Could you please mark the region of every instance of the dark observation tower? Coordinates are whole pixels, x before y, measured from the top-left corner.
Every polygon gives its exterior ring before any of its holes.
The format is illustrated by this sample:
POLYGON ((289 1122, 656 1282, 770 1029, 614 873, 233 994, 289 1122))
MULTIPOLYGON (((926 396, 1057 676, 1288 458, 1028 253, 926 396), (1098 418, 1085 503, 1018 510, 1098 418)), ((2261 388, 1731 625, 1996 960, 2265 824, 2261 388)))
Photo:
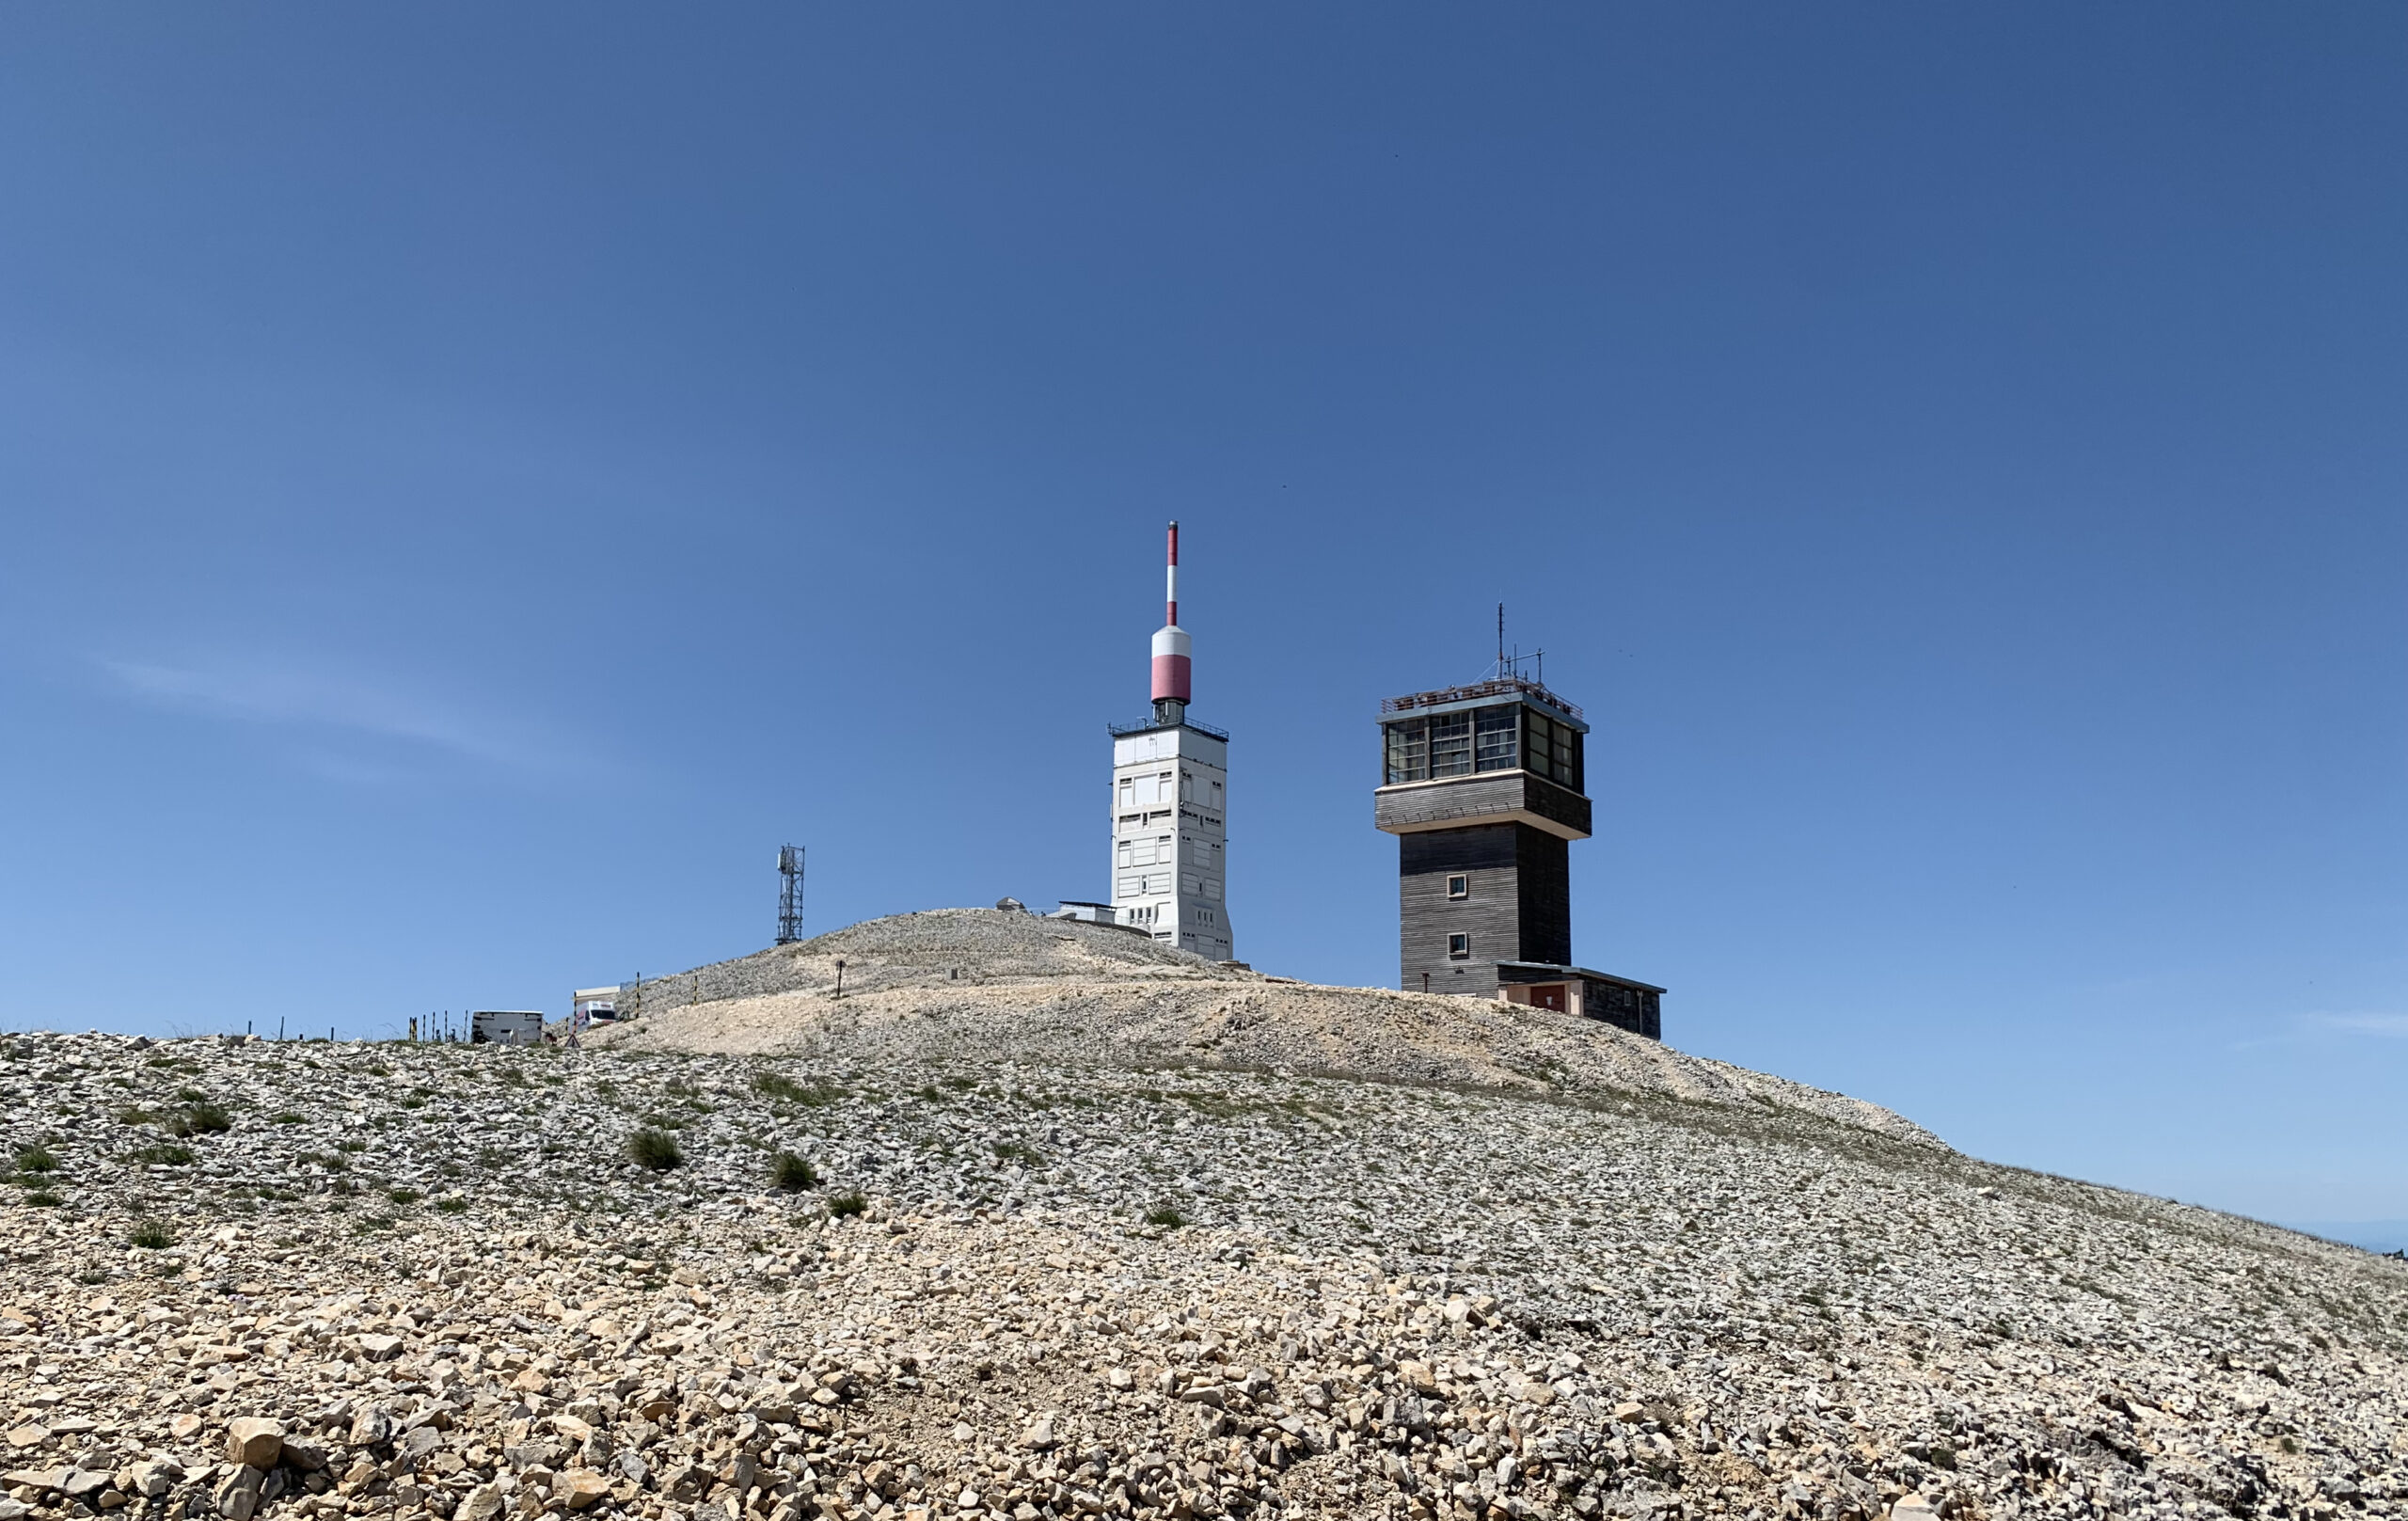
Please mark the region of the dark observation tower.
POLYGON ((1584 742, 1588 727, 1579 708, 1521 673, 1526 660, 1502 652, 1491 676, 1478 682, 1390 699, 1382 704, 1383 781, 1375 795, 1375 825, 1400 838, 1401 983, 1405 990, 1494 998, 1594 1018, 1652 1038, 1660 1038, 1660 987, 1573 965, 1568 845, 1592 833, 1592 803, 1585 792, 1584 742))

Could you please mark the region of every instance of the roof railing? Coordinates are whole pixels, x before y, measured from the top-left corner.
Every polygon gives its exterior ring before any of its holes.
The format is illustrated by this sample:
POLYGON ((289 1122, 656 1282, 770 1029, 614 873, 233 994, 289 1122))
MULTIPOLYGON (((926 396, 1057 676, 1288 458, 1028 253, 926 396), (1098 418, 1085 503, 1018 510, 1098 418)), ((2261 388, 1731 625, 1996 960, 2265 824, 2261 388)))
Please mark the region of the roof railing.
POLYGON ((1214 726, 1188 718, 1176 724, 1161 723, 1150 719, 1130 723, 1111 723, 1107 725, 1109 733, 1116 738, 1162 729, 1185 727, 1224 742, 1229 741, 1229 734, 1214 726))
POLYGON ((1531 695, 1576 719, 1586 720, 1581 708, 1536 682, 1524 678, 1505 677, 1382 700, 1382 713, 1397 713, 1490 697, 1531 695))

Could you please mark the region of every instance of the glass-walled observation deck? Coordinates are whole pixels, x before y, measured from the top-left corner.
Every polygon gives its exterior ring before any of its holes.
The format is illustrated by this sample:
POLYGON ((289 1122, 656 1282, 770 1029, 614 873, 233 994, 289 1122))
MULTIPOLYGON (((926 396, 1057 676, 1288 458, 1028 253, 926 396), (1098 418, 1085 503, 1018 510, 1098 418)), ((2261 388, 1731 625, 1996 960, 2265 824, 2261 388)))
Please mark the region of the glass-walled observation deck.
POLYGON ((1583 723, 1576 708, 1530 682, 1494 681, 1390 700, 1384 704, 1384 784, 1391 785, 1524 769, 1577 792, 1583 791, 1583 723))

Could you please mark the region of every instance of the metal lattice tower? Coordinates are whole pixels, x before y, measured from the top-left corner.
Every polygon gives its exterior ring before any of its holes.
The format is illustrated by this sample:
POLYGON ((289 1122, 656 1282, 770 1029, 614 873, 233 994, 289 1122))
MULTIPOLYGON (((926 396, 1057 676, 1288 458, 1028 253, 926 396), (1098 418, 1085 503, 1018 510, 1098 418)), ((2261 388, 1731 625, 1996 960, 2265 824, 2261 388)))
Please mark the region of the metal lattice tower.
POLYGON ((783 945, 796 943, 802 939, 801 927, 803 915, 804 849, 798 846, 789 845, 780 848, 777 866, 782 879, 777 944, 783 945))

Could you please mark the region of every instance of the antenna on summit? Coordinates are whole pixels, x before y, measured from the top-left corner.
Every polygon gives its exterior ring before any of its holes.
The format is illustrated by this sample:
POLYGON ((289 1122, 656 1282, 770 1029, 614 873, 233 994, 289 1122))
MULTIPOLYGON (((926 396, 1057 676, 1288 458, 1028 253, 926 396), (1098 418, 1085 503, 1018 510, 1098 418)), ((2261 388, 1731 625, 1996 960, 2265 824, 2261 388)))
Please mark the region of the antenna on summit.
POLYGON ((1153 636, 1151 643, 1151 689, 1156 724, 1173 725, 1182 722, 1191 696, 1192 643, 1188 633, 1179 626, 1179 525, 1175 519, 1168 524, 1166 542, 1165 623, 1153 636))
POLYGON ((778 869, 782 879, 777 945, 793 943, 802 939, 804 848, 788 844, 780 848, 778 854, 778 869))

